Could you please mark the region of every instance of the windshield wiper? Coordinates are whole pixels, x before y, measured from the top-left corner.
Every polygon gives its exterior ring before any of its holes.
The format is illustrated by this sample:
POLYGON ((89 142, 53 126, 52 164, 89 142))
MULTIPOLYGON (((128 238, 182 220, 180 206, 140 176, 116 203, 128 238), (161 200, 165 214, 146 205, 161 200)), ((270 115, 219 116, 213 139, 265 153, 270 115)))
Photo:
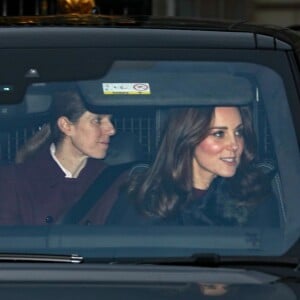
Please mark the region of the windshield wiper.
POLYGON ((221 266, 236 266, 234 265, 241 266, 239 265, 247 266, 245 265, 252 266, 256 265, 265 266, 282 266, 298 268, 300 262, 299 258, 293 257, 268 256, 222 256, 215 254, 195 254, 185 259, 180 259, 176 262, 179 264, 191 265, 195 266, 199 265, 200 266, 216 267, 221 266))
POLYGON ((60 263, 74 263, 78 264, 83 262, 83 257, 80 256, 76 254, 68 255, 60 255, 38 254, 29 254, 9 253, 0 253, 0 262, 39 262, 60 263))
POLYGON ((131 258, 118 258, 113 261, 110 261, 110 263, 121 264, 126 264, 130 263, 135 264, 148 264, 165 265, 188 266, 213 267, 232 266, 253 266, 257 265, 262 266, 275 266, 293 268, 296 270, 300 270, 300 259, 296 257, 274 256, 223 256, 216 254, 205 254, 199 253, 201 254, 195 254, 191 256, 185 257, 171 257, 131 258))
POLYGON ((239 265, 258 265, 285 266, 298 268, 300 261, 298 257, 276 256, 223 256, 215 254, 195 254, 188 258, 189 262, 194 265, 199 265, 206 264, 209 266, 217 266, 232 265, 230 266, 239 265))

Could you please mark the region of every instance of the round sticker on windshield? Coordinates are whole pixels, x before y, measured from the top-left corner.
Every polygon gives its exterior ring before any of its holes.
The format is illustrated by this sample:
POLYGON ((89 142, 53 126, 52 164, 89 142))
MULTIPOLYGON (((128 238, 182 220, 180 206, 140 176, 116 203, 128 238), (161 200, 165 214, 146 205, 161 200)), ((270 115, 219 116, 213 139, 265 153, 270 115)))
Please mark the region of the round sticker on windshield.
POLYGON ((141 92, 147 91, 149 89, 149 85, 148 84, 138 83, 139 84, 135 84, 133 87, 136 91, 141 92))

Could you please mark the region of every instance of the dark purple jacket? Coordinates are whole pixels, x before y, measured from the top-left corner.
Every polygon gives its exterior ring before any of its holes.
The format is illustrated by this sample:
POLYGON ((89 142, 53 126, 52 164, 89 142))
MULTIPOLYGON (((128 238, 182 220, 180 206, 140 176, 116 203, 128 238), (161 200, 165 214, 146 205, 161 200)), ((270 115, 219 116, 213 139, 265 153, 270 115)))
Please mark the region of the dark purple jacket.
MULTIPOLYGON (((85 167, 80 173, 78 178, 65 178, 65 175, 50 155, 49 146, 42 149, 32 158, 19 165, 13 165, 0 170, 0 225, 12 225, 16 224, 33 225, 53 224, 61 218, 84 193, 89 186, 102 171, 107 166, 103 161, 89 158, 85 167)), ((103 224, 117 194, 117 183, 113 187, 109 188, 100 201, 96 204, 82 221, 83 224, 103 224)))

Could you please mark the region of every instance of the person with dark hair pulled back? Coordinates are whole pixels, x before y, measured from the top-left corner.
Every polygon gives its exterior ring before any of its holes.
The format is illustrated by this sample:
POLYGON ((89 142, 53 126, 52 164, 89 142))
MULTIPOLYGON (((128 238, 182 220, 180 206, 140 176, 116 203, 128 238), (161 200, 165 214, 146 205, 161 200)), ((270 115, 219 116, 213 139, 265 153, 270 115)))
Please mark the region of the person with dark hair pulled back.
MULTIPOLYGON (((0 224, 13 225, 17 224, 32 225, 56 224, 80 198, 95 179, 103 170, 107 166, 103 161, 106 155, 110 142, 110 137, 116 133, 109 114, 99 114, 88 111, 78 93, 74 90, 70 91, 57 93, 54 98, 52 119, 49 124, 44 125, 24 146, 16 155, 16 164, 9 168, 8 179, 1 183, 6 185, 1 188, 0 207, 0 224)), ((104 222, 106 212, 111 204, 107 201, 103 201, 81 222, 100 224, 104 222)))

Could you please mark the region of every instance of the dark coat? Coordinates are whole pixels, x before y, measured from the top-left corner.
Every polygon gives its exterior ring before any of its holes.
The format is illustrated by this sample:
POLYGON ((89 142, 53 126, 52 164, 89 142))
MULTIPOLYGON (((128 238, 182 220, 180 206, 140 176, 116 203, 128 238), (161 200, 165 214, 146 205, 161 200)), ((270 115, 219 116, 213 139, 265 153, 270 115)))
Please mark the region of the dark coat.
POLYGON ((182 208, 177 209, 165 217, 161 217, 154 215, 150 215, 144 213, 140 206, 135 203, 134 200, 129 200, 124 193, 115 203, 105 223, 111 225, 191 225, 208 226, 212 225, 217 226, 247 226, 276 227, 280 225, 280 220, 278 204, 275 195, 270 195, 270 197, 252 206, 235 206, 237 202, 230 197, 227 188, 226 180, 222 178, 216 178, 210 187, 201 197, 194 199, 182 208))
MULTIPOLYGON (((49 146, 42 149, 32 158, 19 165, 13 165, 2 170, 1 174, 0 189, 0 225, 6 224, 9 225, 18 224, 33 225, 52 224, 57 222, 72 206, 83 194, 89 186, 104 169, 106 165, 103 161, 89 158, 86 165, 77 178, 65 178, 65 175, 50 155, 49 146)), ((110 188, 101 199, 82 221, 85 224, 102 224, 105 220, 107 214, 113 204, 113 200, 116 198, 117 188, 110 188)))

